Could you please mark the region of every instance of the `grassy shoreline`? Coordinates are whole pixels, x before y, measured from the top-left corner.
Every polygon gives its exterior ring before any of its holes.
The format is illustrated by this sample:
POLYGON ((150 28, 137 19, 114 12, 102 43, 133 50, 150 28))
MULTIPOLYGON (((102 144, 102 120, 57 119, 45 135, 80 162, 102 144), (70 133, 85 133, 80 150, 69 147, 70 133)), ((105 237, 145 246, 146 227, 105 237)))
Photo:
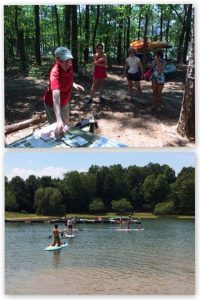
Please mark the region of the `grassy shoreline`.
MULTIPOLYGON (((16 220, 43 220, 60 219, 64 217, 54 216, 47 216, 32 214, 28 214, 9 212, 5 212, 5 220, 9 221, 16 220)), ((173 215, 161 216, 157 216, 152 213, 144 213, 140 212, 142 213, 136 213, 132 214, 132 218, 138 219, 152 219, 165 218, 186 219, 195 219, 195 216, 181 215, 173 215)), ((96 215, 92 214, 80 214, 76 213, 78 214, 68 214, 65 216, 75 217, 79 219, 93 219, 100 218, 104 219, 113 218, 119 217, 120 215, 115 213, 97 214, 96 215)), ((127 215, 122 215, 122 217, 127 217, 127 215)))

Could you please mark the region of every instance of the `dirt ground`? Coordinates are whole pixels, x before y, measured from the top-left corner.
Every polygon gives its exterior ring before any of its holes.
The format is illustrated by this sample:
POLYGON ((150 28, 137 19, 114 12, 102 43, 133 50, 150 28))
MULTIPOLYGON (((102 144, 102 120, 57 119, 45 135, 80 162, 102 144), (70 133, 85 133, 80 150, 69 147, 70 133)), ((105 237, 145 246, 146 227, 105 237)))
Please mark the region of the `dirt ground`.
MULTIPOLYGON (((152 94, 151 83, 143 80, 141 84, 144 95, 143 99, 145 103, 140 103, 134 87, 135 101, 126 100, 127 92, 127 82, 125 78, 122 79, 123 67, 117 66, 113 66, 108 72, 108 77, 105 84, 105 102, 100 103, 98 97, 98 91, 96 97, 91 105, 86 105, 83 100, 89 93, 92 81, 91 77, 75 76, 75 82, 84 86, 85 90, 82 94, 73 92, 71 101, 70 120, 70 124, 75 124, 83 118, 94 115, 98 123, 98 129, 94 132, 100 136, 106 136, 112 140, 119 141, 130 147, 190 147, 195 145, 186 138, 181 137, 176 130, 177 124, 179 117, 183 95, 186 70, 186 66, 177 66, 177 73, 167 80, 163 90, 163 107, 160 113, 152 113, 150 109, 152 94)), ((35 114, 39 112, 44 112, 42 97, 47 86, 48 80, 41 80, 30 77, 9 76, 5 76, 5 125, 16 123, 30 118, 35 114)), ((39 128, 48 124, 38 124, 16 132, 6 135, 4 143, 9 144, 32 133, 35 128, 39 128)))

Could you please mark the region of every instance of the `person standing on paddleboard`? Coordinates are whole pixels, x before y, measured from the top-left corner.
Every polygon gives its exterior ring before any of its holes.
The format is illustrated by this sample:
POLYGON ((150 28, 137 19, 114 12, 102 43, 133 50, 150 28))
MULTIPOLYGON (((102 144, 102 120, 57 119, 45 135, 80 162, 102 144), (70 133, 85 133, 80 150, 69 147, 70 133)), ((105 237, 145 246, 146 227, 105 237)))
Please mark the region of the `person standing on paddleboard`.
POLYGON ((58 226, 56 223, 54 226, 53 233, 54 241, 52 245, 53 246, 57 246, 55 245, 60 246, 61 245, 60 236, 59 237, 60 232, 58 228, 58 226))
POLYGON ((129 215, 127 225, 128 223, 128 229, 130 229, 130 227, 132 220, 131 215, 129 215))
POLYGON ((67 223, 68 227, 68 231, 69 235, 72 235, 73 223, 71 218, 69 218, 67 223))

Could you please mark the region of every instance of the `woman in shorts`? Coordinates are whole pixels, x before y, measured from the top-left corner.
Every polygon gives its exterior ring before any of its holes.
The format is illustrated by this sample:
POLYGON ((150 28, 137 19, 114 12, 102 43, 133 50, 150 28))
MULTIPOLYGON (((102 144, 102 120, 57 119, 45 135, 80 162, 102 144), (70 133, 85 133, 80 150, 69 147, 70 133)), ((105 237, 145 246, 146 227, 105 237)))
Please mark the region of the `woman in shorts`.
POLYGON ((143 78, 143 69, 142 64, 140 60, 136 55, 137 51, 135 48, 131 47, 130 47, 128 51, 129 53, 129 57, 126 58, 124 72, 124 77, 126 73, 127 74, 128 88, 128 93, 132 101, 133 99, 132 90, 133 84, 133 80, 135 84, 137 89, 139 99, 140 98, 142 97, 142 92, 140 84, 140 80, 144 79, 143 78))

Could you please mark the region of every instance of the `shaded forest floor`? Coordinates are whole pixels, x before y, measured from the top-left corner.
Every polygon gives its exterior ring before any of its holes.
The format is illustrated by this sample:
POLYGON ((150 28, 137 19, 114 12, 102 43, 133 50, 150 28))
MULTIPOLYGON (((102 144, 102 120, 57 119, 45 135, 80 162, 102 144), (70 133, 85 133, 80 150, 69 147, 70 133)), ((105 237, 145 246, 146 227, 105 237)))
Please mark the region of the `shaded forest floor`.
MULTIPOLYGON (((98 91, 96 97, 91 105, 85 105, 83 100, 89 93, 92 81, 92 76, 86 77, 75 75, 74 80, 75 82, 84 86, 85 92, 80 94, 73 91, 71 102, 70 123, 75 124, 83 118, 94 115, 98 123, 98 129, 94 132, 98 135, 107 137, 113 140, 119 141, 131 147, 167 147, 194 146, 194 144, 187 139, 180 136, 176 131, 177 123, 179 118, 183 94, 186 71, 186 67, 181 65, 177 67, 177 71, 175 75, 167 80, 163 90, 163 106, 161 112, 157 113, 152 113, 150 108, 152 94, 151 83, 143 80, 141 84, 144 95, 143 99, 145 103, 140 103, 140 99, 137 98, 136 89, 134 88, 135 101, 126 100, 127 92, 127 80, 122 78, 123 67, 117 66, 113 66, 108 72, 108 77, 105 84, 105 102, 100 103, 98 97, 98 91)), ((10 75, 5 75, 5 125, 16 123, 31 118, 34 114, 44 111, 42 97, 47 86, 48 79, 36 79, 33 77, 26 77, 10 75)), ((9 144, 32 133, 35 128, 42 126, 40 124, 6 135, 6 144, 9 144)))

